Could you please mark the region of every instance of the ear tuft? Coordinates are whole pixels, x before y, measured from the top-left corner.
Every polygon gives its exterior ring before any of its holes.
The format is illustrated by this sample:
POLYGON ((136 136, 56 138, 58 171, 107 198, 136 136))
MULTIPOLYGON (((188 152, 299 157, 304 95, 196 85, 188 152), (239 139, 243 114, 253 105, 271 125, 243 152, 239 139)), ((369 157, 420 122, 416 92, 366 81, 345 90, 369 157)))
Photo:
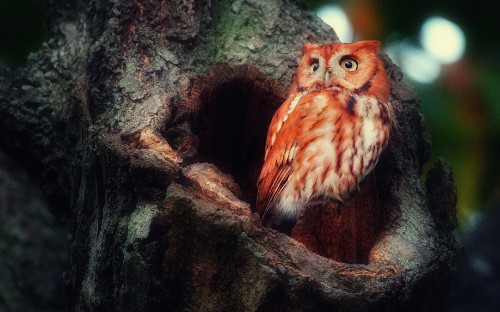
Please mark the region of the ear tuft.
POLYGON ((369 40, 365 41, 362 41, 355 43, 365 47, 370 50, 375 51, 375 52, 380 50, 381 42, 374 40, 369 40))

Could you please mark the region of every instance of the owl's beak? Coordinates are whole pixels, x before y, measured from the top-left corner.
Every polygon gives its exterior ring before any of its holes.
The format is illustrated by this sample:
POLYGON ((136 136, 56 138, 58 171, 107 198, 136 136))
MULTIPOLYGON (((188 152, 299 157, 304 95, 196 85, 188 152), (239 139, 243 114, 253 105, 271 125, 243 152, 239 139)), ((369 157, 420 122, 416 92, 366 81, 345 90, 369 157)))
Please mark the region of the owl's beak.
POLYGON ((334 75, 330 69, 328 69, 325 74, 324 80, 326 83, 330 83, 333 79, 335 75, 334 75))

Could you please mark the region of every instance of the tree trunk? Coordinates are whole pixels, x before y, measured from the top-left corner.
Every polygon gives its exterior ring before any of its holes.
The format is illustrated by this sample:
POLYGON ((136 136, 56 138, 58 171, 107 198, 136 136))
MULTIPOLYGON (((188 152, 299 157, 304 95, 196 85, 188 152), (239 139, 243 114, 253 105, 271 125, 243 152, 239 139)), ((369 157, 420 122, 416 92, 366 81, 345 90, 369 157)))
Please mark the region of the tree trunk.
MULTIPOLYGON (((300 221, 292 237, 258 225, 253 209, 257 176, 262 163, 265 135, 272 115, 284 99, 303 43, 337 41, 335 34, 313 14, 294 1, 135 1, 113 0, 70 1, 54 0, 48 2, 48 41, 30 60, 26 67, 16 71, 0 70, 0 141, 3 148, 41 176, 43 189, 50 196, 52 209, 72 227, 69 280, 71 310, 82 311, 439 311, 461 252, 451 233, 455 226, 454 211, 456 196, 451 172, 444 161, 439 161, 430 172, 424 189, 421 179, 422 166, 429 156, 430 144, 413 89, 401 81, 401 71, 383 55, 391 81, 391 101, 397 120, 390 143, 372 176, 344 211, 355 211, 366 203, 374 206, 366 220, 360 212, 353 223, 338 222, 343 229, 354 229, 347 240, 347 249, 359 243, 356 237, 365 237, 358 251, 344 250, 335 231, 329 230, 318 236, 332 238, 326 251, 317 249, 317 242, 308 238, 307 220, 300 221)), ((335 220, 335 210, 318 209, 335 220)))

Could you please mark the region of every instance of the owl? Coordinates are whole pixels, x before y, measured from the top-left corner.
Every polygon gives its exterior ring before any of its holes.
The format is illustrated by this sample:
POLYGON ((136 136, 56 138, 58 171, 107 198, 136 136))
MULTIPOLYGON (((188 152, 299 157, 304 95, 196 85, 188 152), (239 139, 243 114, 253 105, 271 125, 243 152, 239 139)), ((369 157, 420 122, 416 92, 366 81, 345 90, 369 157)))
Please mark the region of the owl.
POLYGON ((276 112, 269 127, 266 143, 264 162, 257 184, 257 197, 256 204, 263 226, 278 226, 283 222, 295 222, 303 211, 304 207, 309 200, 316 197, 329 198, 342 202, 374 168, 382 151, 387 146, 391 124, 391 111, 389 105, 389 90, 388 81, 382 61, 376 56, 381 43, 375 41, 363 41, 355 43, 335 43, 320 45, 307 43, 303 46, 301 59, 287 99, 276 112))

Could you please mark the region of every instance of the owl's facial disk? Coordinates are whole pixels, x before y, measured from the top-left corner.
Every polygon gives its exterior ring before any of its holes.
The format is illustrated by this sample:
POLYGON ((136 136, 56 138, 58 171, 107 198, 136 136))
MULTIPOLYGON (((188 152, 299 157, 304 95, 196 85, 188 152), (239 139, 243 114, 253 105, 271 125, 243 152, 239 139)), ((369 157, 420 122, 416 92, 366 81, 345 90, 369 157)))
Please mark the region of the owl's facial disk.
POLYGON ((305 89, 319 87, 339 86, 351 90, 359 89, 373 76, 381 65, 380 60, 375 56, 381 43, 374 41, 363 41, 361 42, 348 44, 336 43, 321 45, 305 44, 303 50, 303 56, 297 71, 297 84, 299 88, 305 89))

